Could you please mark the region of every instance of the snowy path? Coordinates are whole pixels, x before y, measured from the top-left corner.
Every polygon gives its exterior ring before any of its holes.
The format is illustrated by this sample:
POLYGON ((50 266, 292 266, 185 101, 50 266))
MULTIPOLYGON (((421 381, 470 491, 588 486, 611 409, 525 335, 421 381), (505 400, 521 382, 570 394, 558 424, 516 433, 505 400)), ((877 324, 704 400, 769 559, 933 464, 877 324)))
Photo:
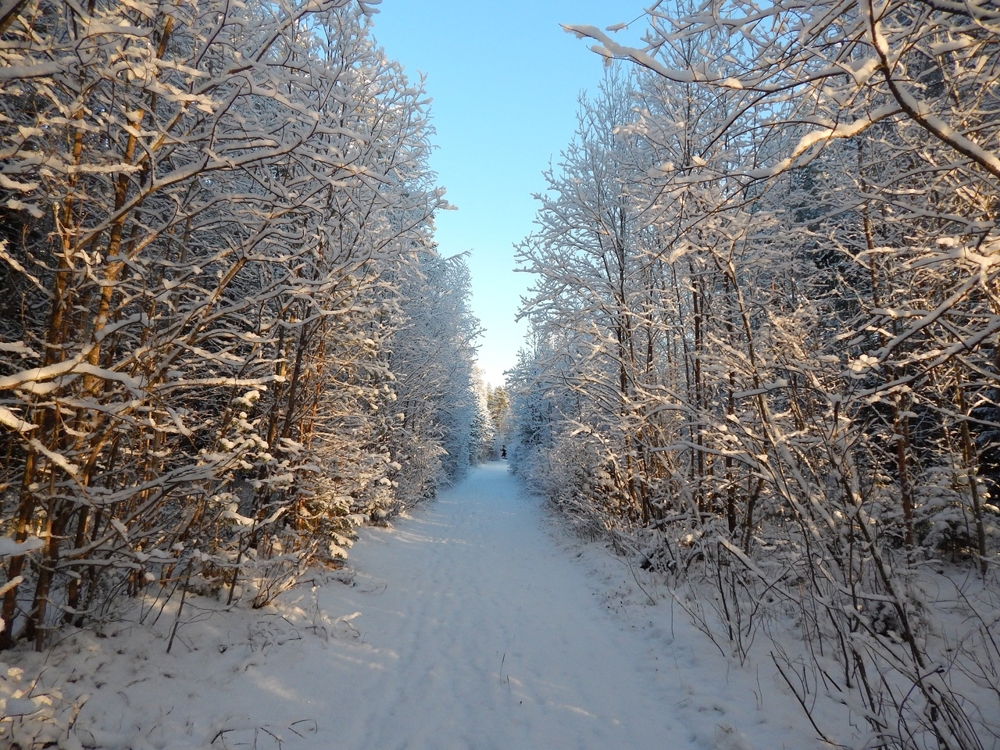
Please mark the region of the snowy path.
POLYGON ((112 620, 99 633, 84 630, 65 638, 48 654, 20 653, 21 671, 0 665, 0 698, 18 698, 29 684, 57 719, 42 724, 46 741, 74 734, 62 746, 130 750, 739 750, 814 747, 813 735, 772 673, 731 665, 664 595, 659 606, 646 606, 621 561, 608 554, 602 544, 562 544, 544 528, 549 523, 538 500, 524 497, 502 463, 476 468, 465 482, 385 529, 363 529, 345 571, 294 587, 268 609, 225 608, 218 598, 188 597, 172 651, 166 649, 177 608, 174 600, 155 618, 162 603, 144 602, 144 619, 134 612, 112 620))
POLYGON ((383 750, 426 748, 691 748, 690 735, 670 717, 669 705, 683 699, 664 688, 638 639, 600 606, 580 565, 565 555, 541 529, 541 512, 533 502, 518 497, 518 488, 502 463, 476 469, 467 481, 399 525, 395 533, 369 532, 351 555, 356 566, 372 577, 359 583, 354 601, 362 615, 354 621, 371 648, 350 677, 351 690, 337 708, 344 747, 383 750))

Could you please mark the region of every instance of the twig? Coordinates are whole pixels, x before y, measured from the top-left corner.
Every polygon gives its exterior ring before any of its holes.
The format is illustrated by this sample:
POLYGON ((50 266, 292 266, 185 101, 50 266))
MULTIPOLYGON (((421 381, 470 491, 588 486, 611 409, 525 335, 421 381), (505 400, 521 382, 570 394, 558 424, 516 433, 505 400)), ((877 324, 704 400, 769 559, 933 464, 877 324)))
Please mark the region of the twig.
MULTIPOLYGON (((802 708, 812 726, 821 740, 828 745, 834 745, 824 734, 817 725, 814 719, 811 711, 806 705, 803 698, 796 689, 780 665, 773 652, 770 653, 773 662, 778 670, 781 676, 790 689, 802 708)), ((847 747, 842 745, 836 745, 838 747, 847 747)))

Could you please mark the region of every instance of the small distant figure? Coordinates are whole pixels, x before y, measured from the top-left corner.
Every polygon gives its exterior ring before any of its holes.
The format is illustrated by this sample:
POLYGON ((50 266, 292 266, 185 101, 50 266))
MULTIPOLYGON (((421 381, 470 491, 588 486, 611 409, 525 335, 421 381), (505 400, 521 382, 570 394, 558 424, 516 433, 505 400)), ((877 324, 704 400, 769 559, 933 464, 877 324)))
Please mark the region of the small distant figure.
POLYGON ((507 458, 507 453, 506 446, 502 444, 501 449, 501 456, 502 460, 507 458))

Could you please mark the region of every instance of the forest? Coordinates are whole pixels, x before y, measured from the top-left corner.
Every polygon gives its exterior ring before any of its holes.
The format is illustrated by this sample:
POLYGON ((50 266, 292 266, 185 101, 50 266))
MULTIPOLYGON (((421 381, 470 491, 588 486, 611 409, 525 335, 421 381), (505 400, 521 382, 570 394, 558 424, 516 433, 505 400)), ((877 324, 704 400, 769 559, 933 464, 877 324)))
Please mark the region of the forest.
POLYGON ((112 615, 120 600, 157 588, 165 598, 196 590, 251 591, 253 607, 266 603, 309 565, 342 557, 355 523, 383 520, 460 475, 487 436, 485 393, 473 370, 478 323, 469 310, 469 274, 463 257, 440 257, 433 241, 433 216, 447 206, 426 163, 431 135, 424 92, 371 39, 368 6, 344 0, 242 4, 227 2, 69 2, 42 0, 4 3, 0 26, 0 233, 0 420, 2 427, 0 482, 0 553, 5 561, 0 648, 31 640, 40 648, 62 627, 112 615))
POLYGON ((338 567, 358 525, 383 522, 458 480, 471 465, 509 451, 511 471, 582 537, 607 541, 626 564, 669 585, 675 603, 734 665, 767 658, 826 745, 840 747, 815 706, 832 698, 850 712, 858 748, 996 748, 1000 710, 1000 506, 1000 7, 992 0, 774 0, 683 0, 656 3, 632 23, 646 25, 642 47, 619 44, 616 28, 567 27, 608 61, 603 84, 580 99, 576 135, 546 173, 534 231, 517 246, 518 267, 534 280, 520 312, 531 332, 504 389, 486 386, 475 366, 478 334, 466 258, 437 252, 434 215, 450 208, 427 161, 435 138, 423 80, 411 80, 372 38, 373 3, 357 0, 2 0, 0 21, 0 648, 46 648, 62 632, 115 617, 138 598, 145 617, 196 594, 263 608, 312 566, 338 567))
POLYGON ((997 558, 1000 475, 1000 195, 1000 9, 992 2, 829 2, 710 0, 702 3, 655 4, 641 49, 615 42, 616 28, 569 27, 608 60, 608 76, 597 94, 580 98, 577 133, 547 176, 533 232, 518 248, 518 261, 535 280, 522 309, 533 334, 509 380, 515 471, 587 535, 609 535, 621 554, 675 582, 675 598, 721 649, 743 663, 752 649, 770 658, 805 711, 827 695, 852 709, 863 747, 994 748, 1000 683, 997 558), (986 704, 968 698, 973 687, 989 697, 986 704), (781 634, 806 645, 785 649, 781 634))

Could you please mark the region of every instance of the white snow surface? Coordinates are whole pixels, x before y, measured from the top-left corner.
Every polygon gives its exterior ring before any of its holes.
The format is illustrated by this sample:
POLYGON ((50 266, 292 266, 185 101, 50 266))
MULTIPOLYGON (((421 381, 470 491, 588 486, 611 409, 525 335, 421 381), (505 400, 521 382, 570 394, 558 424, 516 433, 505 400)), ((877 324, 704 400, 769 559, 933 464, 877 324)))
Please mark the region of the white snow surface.
POLYGON ((466 481, 386 528, 363 528, 346 568, 335 573, 316 571, 266 609, 227 608, 213 598, 188 597, 171 654, 165 653, 175 603, 151 626, 151 618, 111 623, 102 631, 78 630, 43 655, 24 650, 0 654, 0 699, 24 715, 0 721, 0 748, 17 739, 48 739, 65 748, 264 748, 335 750, 480 750, 509 748, 622 750, 708 748, 732 750, 817 747, 818 742, 791 696, 762 665, 739 666, 727 660, 666 596, 653 607, 626 566, 599 542, 586 543, 569 536, 538 499, 524 495, 502 462, 475 468, 466 481))

